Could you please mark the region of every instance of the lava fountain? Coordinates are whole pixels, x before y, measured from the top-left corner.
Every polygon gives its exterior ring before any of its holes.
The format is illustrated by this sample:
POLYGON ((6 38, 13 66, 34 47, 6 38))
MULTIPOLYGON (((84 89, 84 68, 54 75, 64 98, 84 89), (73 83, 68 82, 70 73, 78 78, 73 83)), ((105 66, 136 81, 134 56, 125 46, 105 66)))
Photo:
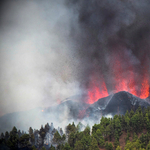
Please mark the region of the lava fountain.
POLYGON ((125 91, 130 93, 134 95, 143 99, 147 98, 149 95, 149 82, 148 67, 143 67, 140 72, 136 69, 135 65, 132 65, 131 59, 127 56, 129 55, 125 53, 123 54, 116 53, 112 54, 110 59, 111 63, 109 67, 109 72, 110 70, 109 76, 113 82, 109 83, 105 82, 107 80, 106 79, 102 73, 98 76, 97 74, 92 74, 90 80, 89 79, 88 89, 87 96, 88 94, 87 103, 91 104, 95 102, 99 99, 105 97, 107 97, 113 90, 113 93, 116 93, 120 91, 125 91), (110 86, 114 88, 109 89, 110 86))
POLYGON ((89 85, 90 90, 89 88, 88 93, 88 101, 87 103, 91 104, 95 102, 96 101, 101 98, 109 96, 108 95, 108 93, 106 85, 103 77, 101 75, 99 78, 95 76, 94 77, 91 81, 89 85))

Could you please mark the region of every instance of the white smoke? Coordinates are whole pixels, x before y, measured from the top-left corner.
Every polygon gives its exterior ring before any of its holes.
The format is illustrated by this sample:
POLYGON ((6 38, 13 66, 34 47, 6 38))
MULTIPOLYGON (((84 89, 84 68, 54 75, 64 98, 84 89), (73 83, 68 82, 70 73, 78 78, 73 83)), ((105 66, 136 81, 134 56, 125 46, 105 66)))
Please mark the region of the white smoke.
POLYGON ((52 0, 48 1, 10 1, 4 4, 3 8, 2 23, 0 30, 0 84, 1 82, 0 89, 0 104, 0 116, 11 112, 28 110, 36 107, 43 106, 49 106, 53 103, 56 103, 57 99, 61 100, 65 98, 73 95, 79 92, 79 86, 75 79, 77 78, 77 74, 75 68, 79 65, 77 60, 74 61, 73 53, 72 55, 73 44, 69 38, 70 30, 71 30, 70 25, 72 16, 72 12, 66 8, 62 1, 54 1, 52 0))

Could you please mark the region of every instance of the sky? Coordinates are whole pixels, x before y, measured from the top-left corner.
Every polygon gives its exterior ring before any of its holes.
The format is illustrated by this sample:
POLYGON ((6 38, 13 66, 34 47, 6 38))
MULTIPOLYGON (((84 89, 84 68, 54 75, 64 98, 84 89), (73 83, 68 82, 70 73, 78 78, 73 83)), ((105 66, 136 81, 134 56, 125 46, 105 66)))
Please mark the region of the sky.
MULTIPOLYGON (((9 113, 29 110, 38 107, 48 107, 68 97, 85 93, 95 84, 102 84, 104 80, 109 94, 115 90, 117 84, 123 79, 124 84, 128 86, 129 74, 132 80, 135 79, 136 84, 129 86, 137 92, 142 88, 142 83, 147 82, 143 85, 149 85, 150 57, 149 43, 150 37, 150 22, 149 18, 150 14, 150 2, 147 0, 90 0, 30 0, 6 0, 1 2, 0 15, 0 116, 9 113), (117 64, 121 64, 119 68, 117 64)), ((119 84, 120 90, 123 90, 119 84)))

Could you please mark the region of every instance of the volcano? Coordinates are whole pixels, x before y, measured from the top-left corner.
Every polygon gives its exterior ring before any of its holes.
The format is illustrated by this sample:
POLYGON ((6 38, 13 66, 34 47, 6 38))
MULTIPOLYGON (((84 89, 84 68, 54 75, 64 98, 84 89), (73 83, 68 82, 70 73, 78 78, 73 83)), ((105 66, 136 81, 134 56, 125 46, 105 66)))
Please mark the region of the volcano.
POLYGON ((125 91, 120 91, 122 92, 115 93, 103 98, 98 99, 95 103, 91 104, 87 104, 87 103, 82 101, 82 98, 87 98, 87 95, 77 96, 75 96, 68 98, 60 103, 44 109, 40 109, 40 108, 33 110, 22 112, 17 112, 5 115, 1 117, 0 118, 0 131, 9 131, 14 126, 21 129, 27 130, 30 126, 34 127, 36 123, 36 125, 40 126, 49 121, 56 123, 55 122, 61 126, 61 124, 63 124, 68 125, 66 124, 73 121, 77 121, 87 120, 90 122, 95 122, 99 121, 102 116, 113 116, 116 114, 125 114, 127 110, 130 111, 131 109, 135 111, 140 105, 143 108, 150 106, 150 97, 145 98, 147 99, 142 99, 130 93, 125 91), (24 118, 25 116, 29 119, 24 121, 20 122, 21 118, 24 118), (25 125, 24 129, 23 125, 25 125))
POLYGON ((150 106, 149 100, 149 96, 147 99, 142 99, 133 95, 132 94, 125 91, 121 91, 121 92, 116 93, 107 97, 100 99, 89 107, 86 111, 86 116, 90 117, 91 118, 99 118, 103 115, 107 115, 111 114, 113 117, 116 114, 125 114, 127 110, 130 111, 131 109, 135 111, 140 105, 142 107, 140 108, 145 108, 149 106, 150 106))
MULTIPOLYGON (((150 106, 149 100, 149 96, 147 99, 142 99, 128 92, 124 91, 120 91, 120 92, 113 94, 109 95, 109 96, 98 99, 95 103, 91 104, 89 104, 82 102, 79 100, 73 98, 73 97, 52 108, 47 109, 48 113, 51 113, 55 111, 60 112, 56 114, 58 115, 56 116, 61 116, 62 114, 66 114, 66 109, 67 107, 67 111, 68 115, 67 114, 68 119, 70 119, 72 118, 76 120, 76 119, 80 119, 81 120, 85 118, 88 118, 92 120, 99 119, 100 119, 102 115, 106 116, 110 114, 112 116, 114 116, 116 114, 125 114, 127 110, 130 111, 131 109, 135 111, 140 105, 143 108, 150 106), (60 115, 58 114, 61 113, 60 115)), ((81 100, 81 97, 85 99, 82 95, 80 98, 81 100)), ((84 95, 85 97, 87 96, 85 95, 84 95)))

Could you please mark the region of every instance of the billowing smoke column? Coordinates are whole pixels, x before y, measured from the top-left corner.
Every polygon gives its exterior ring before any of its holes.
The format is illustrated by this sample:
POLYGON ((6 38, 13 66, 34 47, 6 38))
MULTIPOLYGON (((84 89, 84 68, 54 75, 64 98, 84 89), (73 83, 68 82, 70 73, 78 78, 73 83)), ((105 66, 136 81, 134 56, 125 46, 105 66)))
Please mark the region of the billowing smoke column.
POLYGON ((75 12, 78 16, 77 22, 78 26, 74 26, 72 30, 72 37, 76 43, 76 48, 78 52, 80 60, 80 68, 78 68, 80 76, 79 81, 81 84, 82 88, 86 90, 88 94, 88 98, 87 103, 93 103, 98 99, 107 96, 113 92, 123 91, 127 91, 141 98, 145 98, 149 96, 149 72, 150 68, 149 64, 150 60, 150 19, 149 20, 150 14, 150 2, 147 0, 112 0, 91 0, 85 0, 81 1, 77 0, 68 1, 67 5, 71 8, 73 7, 75 12))
POLYGON ((150 18, 150 4, 149 0, 54 0, 36 0, 30 1, 26 0, 22 1, 18 0, 4 1, 0 5, 0 55, 0 84, 0 97, 1 101, 0 110, 0 116, 6 113, 31 109, 40 106, 45 107, 65 99, 74 95, 88 95, 82 100, 91 104, 98 100, 98 99, 119 91, 127 91, 141 98, 145 98, 149 96, 150 52, 150 18))
MULTIPOLYGON (((120 91, 127 91, 143 99, 149 96, 150 54, 150 0, 31 0, 1 0, 0 3, 0 116, 9 113, 17 111, 24 111, 39 107, 43 107, 40 111, 46 107, 51 106, 57 102, 58 103, 69 97, 82 97, 76 99, 83 101, 84 109, 79 115, 83 118, 85 111, 86 104, 84 102, 91 104, 101 98, 120 91)), ((25 115, 20 119, 12 120, 16 122, 18 120, 26 127, 28 126, 22 121, 30 119, 36 125, 45 124, 43 116, 39 119, 33 121, 34 114, 39 117, 38 113, 35 111, 31 114, 25 115)), ((75 114, 72 108, 76 106, 70 108, 66 107, 63 113, 59 116, 57 112, 51 114, 52 121, 60 122, 66 119, 70 113, 75 114)), ((46 111, 43 111, 47 123, 50 113, 46 115, 46 111)))

